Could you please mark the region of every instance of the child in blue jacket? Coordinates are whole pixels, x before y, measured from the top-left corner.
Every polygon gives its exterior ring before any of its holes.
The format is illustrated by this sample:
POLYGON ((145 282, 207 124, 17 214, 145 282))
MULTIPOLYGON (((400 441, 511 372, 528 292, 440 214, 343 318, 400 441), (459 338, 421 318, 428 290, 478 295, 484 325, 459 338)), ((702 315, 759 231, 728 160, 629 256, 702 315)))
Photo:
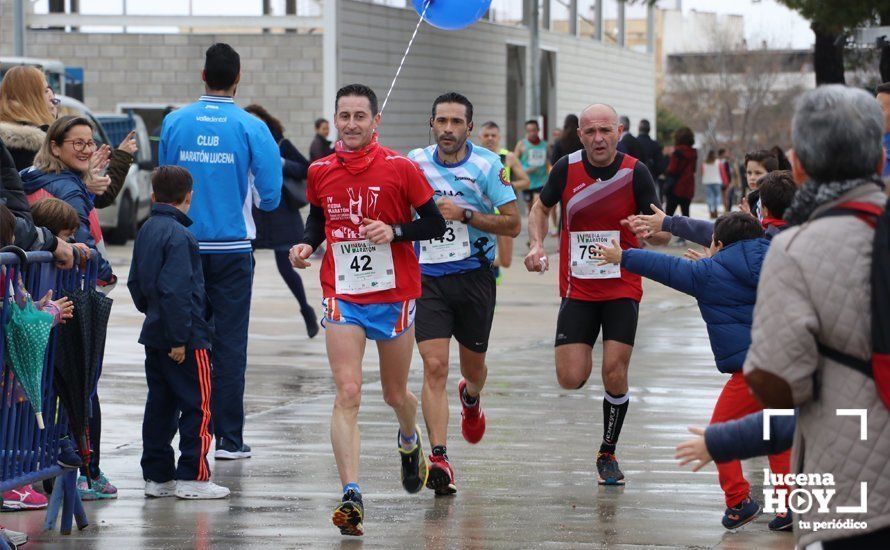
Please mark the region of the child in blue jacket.
MULTIPOLYGON (((695 261, 641 249, 621 250, 617 243, 599 250, 604 263, 620 264, 622 268, 649 278, 695 297, 706 325, 718 370, 731 375, 717 400, 711 420, 711 424, 741 418, 762 408, 750 393, 741 371, 751 340, 751 329, 761 268, 769 246, 759 221, 747 213, 735 212, 720 217, 715 222, 710 248, 710 257, 695 261)), ((717 463, 719 480, 725 495, 726 509, 722 522, 727 529, 733 529, 752 521, 760 512, 761 506, 750 497, 750 485, 744 477, 739 460, 717 463)), ((770 465, 774 473, 785 475, 790 472, 790 451, 769 456, 770 465)), ((769 523, 772 530, 791 528, 790 515, 782 514, 769 523)))
POLYGON ((148 392, 143 423, 143 451, 141 462, 147 497, 176 497, 184 499, 214 499, 228 497, 229 490, 209 481, 210 471, 206 457, 212 441, 210 337, 211 333, 201 260, 197 240, 187 228, 192 223, 187 214, 191 204, 193 180, 188 171, 177 166, 161 166, 152 174, 153 204, 151 216, 138 233, 135 243, 131 268, 127 285, 137 309, 146 315, 139 341, 145 348, 145 364, 148 392), (178 426, 181 457, 176 465, 171 443, 178 426))

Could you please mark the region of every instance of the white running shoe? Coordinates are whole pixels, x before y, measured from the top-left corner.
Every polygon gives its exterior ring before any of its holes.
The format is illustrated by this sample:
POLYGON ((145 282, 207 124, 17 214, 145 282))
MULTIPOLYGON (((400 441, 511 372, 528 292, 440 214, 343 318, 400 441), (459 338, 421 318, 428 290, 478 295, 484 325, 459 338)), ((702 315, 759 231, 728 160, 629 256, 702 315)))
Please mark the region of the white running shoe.
POLYGON ((228 497, 230 493, 229 489, 209 481, 193 481, 180 480, 176 482, 175 497, 182 499, 192 499, 196 500, 215 499, 220 499, 228 497))
POLYGON ((144 489, 145 496, 157 498, 170 497, 174 496, 176 489, 176 480, 171 480, 163 483, 159 483, 148 480, 145 483, 145 491, 144 489))
POLYGON ((3 536, 9 544, 10 544, 15 548, 25 545, 28 541, 28 537, 26 533, 11 530, 4 527, 0 526, 0 536, 3 536))
POLYGON ((236 460, 250 458, 251 456, 251 449, 248 445, 244 444, 239 448, 235 448, 234 445, 227 445, 224 440, 222 444, 217 446, 214 455, 214 459, 225 460, 236 460))

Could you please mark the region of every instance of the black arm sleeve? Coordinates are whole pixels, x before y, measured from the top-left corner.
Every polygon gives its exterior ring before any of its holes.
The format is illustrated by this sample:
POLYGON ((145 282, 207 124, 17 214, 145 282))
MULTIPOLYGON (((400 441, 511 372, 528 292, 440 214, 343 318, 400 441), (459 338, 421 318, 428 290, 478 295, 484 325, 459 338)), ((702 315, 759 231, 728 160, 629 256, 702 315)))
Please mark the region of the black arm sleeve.
POLYGON ((657 196, 654 181, 648 168, 643 162, 639 161, 635 166, 633 178, 633 191, 638 213, 649 215, 654 214, 650 206, 651 204, 660 205, 660 202, 657 196))
POLYGON ((436 204, 434 199, 431 198, 428 202, 416 209, 419 218, 409 223, 400 225, 396 229, 396 236, 393 242, 410 241, 419 241, 428 240, 442 236, 444 234, 446 226, 445 221, 436 204))
POLYGON ((540 200, 546 207, 551 208, 560 202, 565 188, 568 174, 568 156, 564 156, 554 164, 548 177, 548 181, 542 189, 540 195, 540 200))
POLYGON ((315 205, 310 205, 310 211, 305 224, 304 233, 301 243, 310 245, 315 251, 325 240, 325 214, 323 208, 315 205))

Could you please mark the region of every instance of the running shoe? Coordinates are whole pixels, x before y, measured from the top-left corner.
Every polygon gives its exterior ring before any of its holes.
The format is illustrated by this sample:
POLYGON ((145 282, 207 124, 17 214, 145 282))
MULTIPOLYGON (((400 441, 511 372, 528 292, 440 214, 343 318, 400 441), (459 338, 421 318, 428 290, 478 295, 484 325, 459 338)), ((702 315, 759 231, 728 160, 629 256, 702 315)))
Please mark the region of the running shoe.
POLYGON ((10 530, 0 525, 0 535, 5 538, 8 544, 12 545, 12 548, 17 548, 24 545, 29 541, 26 533, 10 530))
POLYGON ((625 485, 625 477, 619 467, 618 461, 613 453, 601 452, 597 456, 596 464, 598 473, 598 483, 601 485, 625 485))
POLYGON ((251 456, 251 448, 247 445, 242 443, 239 449, 234 443, 223 438, 219 440, 213 457, 218 460, 236 460, 250 458, 251 456))
POLYGON ((459 399, 462 407, 461 420, 461 431, 463 436, 466 441, 472 444, 476 444, 483 438, 486 428, 485 415, 481 405, 481 395, 477 398, 476 403, 472 406, 467 406, 464 402, 463 397, 467 383, 465 379, 461 379, 458 386, 459 399))
POLYGON ((230 489, 216 484, 210 481, 182 480, 176 481, 175 496, 180 499, 191 500, 206 500, 227 498, 230 494, 230 489))
POLYGON ((397 442, 399 451, 401 458, 401 475, 402 485, 408 493, 417 493, 425 486, 428 478, 429 470, 422 447, 422 437, 420 428, 416 425, 417 442, 411 450, 404 450, 400 443, 401 434, 397 432, 397 442))
POLYGON ((793 525, 791 512, 778 513, 770 522, 768 526, 771 531, 791 531, 793 525))
POLYGON ((429 473, 426 484, 428 488, 434 490, 437 496, 455 495, 457 491, 454 481, 454 474, 446 455, 431 455, 428 457, 429 465, 429 473))
POLYGON ((77 490, 81 501, 91 501, 98 500, 98 496, 92 488, 92 483, 84 476, 82 475, 77 478, 77 490))
POLYGON ((738 505, 734 507, 730 507, 726 508, 722 521, 722 525, 727 529, 735 529, 744 525, 754 520, 761 513, 761 506, 749 496, 738 505))
POLYGON ((3 493, 3 500, 2 509, 6 511, 43 509, 47 507, 47 500, 45 496, 33 490, 29 484, 3 493))
POLYGON ((96 496, 96 498, 100 500, 105 499, 117 499, 117 488, 108 481, 104 474, 100 471, 99 478, 92 480, 92 489, 96 496))
POLYGON ((334 511, 332 517, 333 524, 340 529, 342 535, 357 536, 363 536, 363 516, 364 512, 361 494, 350 489, 343 495, 341 504, 334 511))
POLYGON ((162 483, 155 482, 150 480, 146 480, 145 485, 144 493, 146 497, 161 498, 174 496, 176 489, 176 481, 172 480, 162 483))

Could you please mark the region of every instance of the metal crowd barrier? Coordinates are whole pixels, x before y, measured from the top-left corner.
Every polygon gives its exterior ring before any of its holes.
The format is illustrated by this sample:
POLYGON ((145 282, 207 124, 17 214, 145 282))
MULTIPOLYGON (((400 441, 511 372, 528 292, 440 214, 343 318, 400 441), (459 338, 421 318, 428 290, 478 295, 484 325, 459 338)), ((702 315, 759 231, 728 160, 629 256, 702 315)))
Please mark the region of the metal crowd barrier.
MULTIPOLYGON (((5 252, 0 254, 0 265, 5 266, 6 273, 2 280, 2 310, 0 314, 0 412, 0 493, 51 478, 55 478, 47 509, 45 526, 47 530, 54 529, 61 507, 61 534, 70 534, 74 519, 81 530, 87 525, 87 519, 76 490, 77 469, 64 469, 57 464, 60 441, 69 431, 66 411, 57 398, 53 383, 57 333, 58 327, 53 330, 49 340, 42 380, 42 412, 45 428, 39 430, 31 403, 17 391, 14 376, 5 359, 5 329, 14 301, 14 285, 21 271, 25 287, 36 303, 48 290, 53 289, 54 298, 60 297, 63 290, 87 289, 95 287, 98 263, 95 259, 88 260, 85 267, 62 271, 56 268, 52 255, 48 252, 26 252, 27 265, 23 271, 17 254, 5 252)), ((0 539, 0 549, 7 547, 5 541, 0 539)))

